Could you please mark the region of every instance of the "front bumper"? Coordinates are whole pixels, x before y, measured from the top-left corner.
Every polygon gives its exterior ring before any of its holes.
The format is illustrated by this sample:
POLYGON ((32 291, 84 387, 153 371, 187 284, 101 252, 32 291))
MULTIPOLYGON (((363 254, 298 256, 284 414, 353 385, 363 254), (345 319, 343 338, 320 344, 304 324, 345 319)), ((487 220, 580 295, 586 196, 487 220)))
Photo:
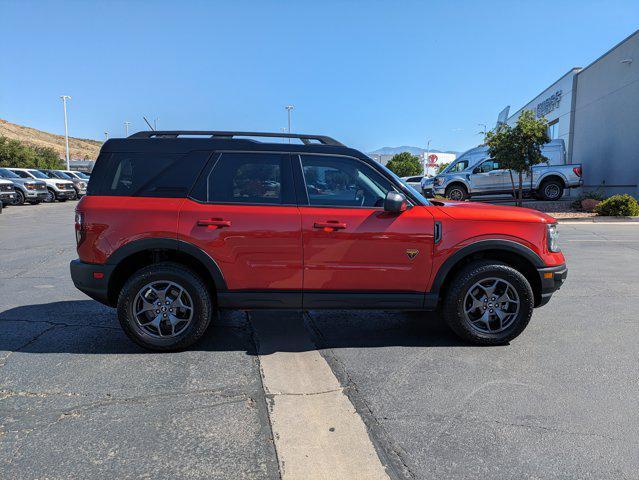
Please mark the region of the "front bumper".
POLYGON ((3 203, 8 204, 12 204, 16 201, 16 196, 15 192, 4 192, 4 191, 0 193, 0 201, 3 203))
POLYGON ((75 190, 56 190, 55 193, 56 199, 72 199, 76 197, 76 193, 75 190))
POLYGON ((108 293, 109 280, 115 267, 114 265, 96 264, 85 263, 77 259, 70 262, 70 271, 72 280, 76 288, 95 300, 106 305, 112 306, 109 300, 108 293))
POLYGON ((560 289, 567 277, 568 270, 565 264, 557 266, 541 268, 537 269, 540 277, 541 285, 541 297, 537 307, 542 306, 548 303, 553 293, 559 289, 560 289))

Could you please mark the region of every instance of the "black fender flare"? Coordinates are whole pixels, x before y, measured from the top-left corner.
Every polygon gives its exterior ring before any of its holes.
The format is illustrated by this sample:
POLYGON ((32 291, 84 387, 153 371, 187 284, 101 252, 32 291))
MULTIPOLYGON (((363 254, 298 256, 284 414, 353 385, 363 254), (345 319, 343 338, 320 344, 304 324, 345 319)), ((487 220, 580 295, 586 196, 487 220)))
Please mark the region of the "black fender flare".
POLYGON ((501 239, 493 239, 491 240, 481 240, 470 244, 458 250, 444 262, 435 275, 431 289, 431 293, 439 293, 440 290, 447 276, 455 265, 470 255, 483 251, 494 250, 502 250, 520 255, 526 259, 536 268, 544 268, 546 266, 540 256, 528 247, 516 241, 501 239))
POLYGON ((159 237, 157 238, 147 238, 132 241, 121 246, 110 255, 105 263, 116 266, 131 255, 144 251, 153 250, 172 250, 182 252, 193 257, 206 267, 210 273, 215 285, 217 291, 227 291, 227 286, 221 270, 213 258, 200 248, 188 242, 176 239, 159 237))

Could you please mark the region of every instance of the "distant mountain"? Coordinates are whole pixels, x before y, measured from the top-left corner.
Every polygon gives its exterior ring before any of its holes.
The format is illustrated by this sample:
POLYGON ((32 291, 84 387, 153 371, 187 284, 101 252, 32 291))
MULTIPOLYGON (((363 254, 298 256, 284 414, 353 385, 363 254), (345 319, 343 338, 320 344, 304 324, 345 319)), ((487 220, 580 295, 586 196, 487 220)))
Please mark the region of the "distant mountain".
MULTIPOLYGON (((420 147, 410 146, 401 146, 397 147, 383 147, 375 151, 369 152, 369 154, 392 155, 404 152, 409 152, 414 155, 419 155, 426 152, 426 149, 420 147)), ((444 153, 459 154, 455 151, 443 151, 435 149, 430 149, 428 153, 444 153)))
MULTIPOLYGON (((18 140, 35 147, 49 147, 55 150, 58 155, 63 159, 65 155, 65 147, 64 136, 58 135, 28 127, 11 123, 0 118, 0 136, 4 136, 9 138, 18 140)), ((73 137, 69 137, 70 159, 85 159, 94 160, 97 158, 102 142, 90 139, 82 139, 73 137)))

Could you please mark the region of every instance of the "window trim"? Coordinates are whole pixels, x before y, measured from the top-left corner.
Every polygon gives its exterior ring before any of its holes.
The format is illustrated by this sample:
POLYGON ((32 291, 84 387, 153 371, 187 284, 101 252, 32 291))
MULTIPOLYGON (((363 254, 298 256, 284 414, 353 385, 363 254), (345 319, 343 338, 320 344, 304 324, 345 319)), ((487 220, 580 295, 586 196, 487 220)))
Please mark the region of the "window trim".
POLYGON ((299 205, 296 203, 271 203, 261 202, 257 203, 251 202, 209 201, 209 179, 220 159, 224 153, 251 154, 275 154, 284 155, 288 157, 287 163, 290 171, 293 192, 293 197, 296 198, 295 178, 292 171, 291 158, 291 152, 281 151, 243 150, 230 150, 216 150, 212 151, 207 164, 194 183, 191 189, 185 197, 190 200, 200 204, 209 205, 242 205, 251 206, 284 207, 294 207, 299 205), (204 180, 206 183, 206 200, 197 199, 192 195, 193 191, 200 180, 201 173, 206 173, 206 177, 204 180))
POLYGON ((393 180, 375 168, 367 162, 359 158, 353 156, 340 154, 316 153, 296 153, 293 155, 297 156, 299 169, 301 173, 301 177, 303 189, 303 194, 306 198, 306 204, 302 204, 298 202, 298 207, 322 208, 361 209, 377 211, 384 211, 383 207, 358 206, 336 205, 311 205, 307 187, 301 156, 314 156, 337 157, 353 159, 365 165, 378 173, 389 182, 396 192, 401 194, 406 198, 407 204, 407 208, 411 208, 416 205, 413 199, 406 195, 406 193, 399 189, 393 180))

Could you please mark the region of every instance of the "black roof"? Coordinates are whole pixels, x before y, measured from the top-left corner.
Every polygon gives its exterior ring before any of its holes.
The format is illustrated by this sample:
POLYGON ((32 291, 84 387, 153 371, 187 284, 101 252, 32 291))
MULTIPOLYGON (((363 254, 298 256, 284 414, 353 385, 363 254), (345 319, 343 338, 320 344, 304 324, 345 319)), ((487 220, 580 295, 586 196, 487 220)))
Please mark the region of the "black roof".
POLYGON ((148 152, 183 153, 195 150, 234 150, 257 151, 273 151, 297 153, 319 153, 348 155, 360 158, 368 158, 359 151, 345 146, 331 137, 320 135, 259 132, 201 131, 183 131, 148 131, 138 132, 125 138, 113 138, 106 141, 102 148, 102 152, 148 152), (290 138, 299 140, 303 143, 289 143, 285 141, 290 138), (263 138, 268 141, 257 141, 256 138, 263 138))

